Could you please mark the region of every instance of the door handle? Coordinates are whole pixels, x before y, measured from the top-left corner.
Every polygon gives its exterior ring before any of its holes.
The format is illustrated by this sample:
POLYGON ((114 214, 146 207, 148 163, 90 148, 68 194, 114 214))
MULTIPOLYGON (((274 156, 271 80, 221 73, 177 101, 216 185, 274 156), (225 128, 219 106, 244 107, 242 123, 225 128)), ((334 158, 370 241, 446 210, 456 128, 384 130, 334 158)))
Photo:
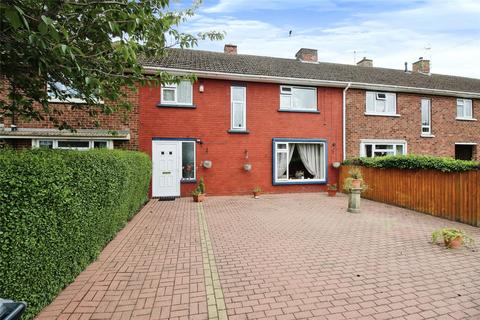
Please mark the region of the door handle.
POLYGON ((163 171, 162 174, 171 174, 171 172, 169 171, 163 171))

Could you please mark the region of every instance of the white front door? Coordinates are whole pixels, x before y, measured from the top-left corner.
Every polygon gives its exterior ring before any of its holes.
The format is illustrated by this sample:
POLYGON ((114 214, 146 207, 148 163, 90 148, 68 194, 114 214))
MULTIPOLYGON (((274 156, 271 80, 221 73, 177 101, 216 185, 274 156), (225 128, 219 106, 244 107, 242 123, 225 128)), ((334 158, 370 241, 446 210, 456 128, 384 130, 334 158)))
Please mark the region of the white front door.
POLYGON ((152 193, 153 197, 173 197, 180 196, 181 164, 181 142, 175 141, 161 141, 157 140, 152 142, 152 160, 153 164, 152 177, 152 193))

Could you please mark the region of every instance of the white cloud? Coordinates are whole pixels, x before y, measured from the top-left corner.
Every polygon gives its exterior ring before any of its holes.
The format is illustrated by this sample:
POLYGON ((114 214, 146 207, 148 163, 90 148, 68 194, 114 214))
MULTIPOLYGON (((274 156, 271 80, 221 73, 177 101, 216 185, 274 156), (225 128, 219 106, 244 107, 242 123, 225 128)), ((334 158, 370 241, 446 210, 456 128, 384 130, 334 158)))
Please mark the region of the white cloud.
MULTIPOLYGON (((243 20, 222 14, 201 13, 187 25, 188 31, 225 30, 227 33, 225 41, 221 43, 201 43, 200 49, 222 51, 224 42, 238 44, 239 53, 293 58, 296 51, 301 47, 316 48, 319 52, 319 59, 326 62, 353 63, 355 49, 358 61, 363 55, 372 58, 375 66, 402 69, 405 61, 414 62, 420 55, 432 59, 432 72, 480 78, 480 28, 478 21, 480 10, 480 1, 469 0, 453 2, 431 0, 413 9, 390 11, 373 14, 361 13, 348 17, 326 28, 313 28, 298 30, 293 26, 281 26, 258 20, 243 20), (288 32, 291 27, 294 31, 293 36, 289 37, 288 32), (431 50, 424 49, 431 46, 431 50)), ((219 4, 231 8, 233 3, 246 3, 242 1, 221 0, 219 4)), ((285 4, 287 0, 271 0, 275 3, 285 4)))

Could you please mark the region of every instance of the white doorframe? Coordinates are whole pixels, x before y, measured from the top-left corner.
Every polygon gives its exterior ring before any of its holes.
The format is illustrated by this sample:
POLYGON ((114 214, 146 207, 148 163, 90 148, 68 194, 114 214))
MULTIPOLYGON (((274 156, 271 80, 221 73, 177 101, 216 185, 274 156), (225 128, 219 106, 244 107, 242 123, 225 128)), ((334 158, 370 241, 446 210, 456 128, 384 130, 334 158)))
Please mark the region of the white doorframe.
POLYGON ((181 141, 169 140, 152 140, 152 197, 179 197, 180 193, 181 177, 182 177, 181 164, 182 154, 181 141))

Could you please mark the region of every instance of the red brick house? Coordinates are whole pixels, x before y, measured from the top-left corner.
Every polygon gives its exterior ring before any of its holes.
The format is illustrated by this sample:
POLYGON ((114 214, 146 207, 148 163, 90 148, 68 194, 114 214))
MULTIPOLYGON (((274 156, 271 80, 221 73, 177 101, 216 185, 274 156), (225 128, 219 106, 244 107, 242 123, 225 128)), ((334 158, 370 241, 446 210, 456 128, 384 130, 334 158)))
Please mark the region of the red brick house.
POLYGON ((353 81, 359 81, 358 77, 352 77, 352 84, 346 95, 346 153, 349 157, 358 156, 365 156, 369 157, 392 154, 422 154, 451 157, 465 160, 480 159, 477 147, 480 142, 480 125, 476 118, 480 112, 480 80, 451 76, 430 74, 430 61, 421 59, 413 64, 413 71, 373 68, 371 60, 364 59, 357 64, 358 73, 380 85, 360 86, 353 81))
POLYGON ((197 81, 159 87, 142 87, 130 98, 135 107, 130 114, 103 117, 101 130, 96 128, 90 119, 75 111, 65 111, 65 117, 76 122, 78 133, 56 131, 48 122, 17 123, 18 131, 12 131, 6 118, 4 128, 0 130, 0 139, 17 146, 63 148, 121 147, 147 152, 153 159, 152 195, 156 197, 172 197, 189 194, 200 177, 204 177, 208 194, 246 194, 258 185, 266 192, 312 192, 325 190, 326 183, 337 183, 337 172, 333 165, 346 157, 409 153, 470 157, 477 157, 475 144, 479 142, 480 128, 474 118, 479 106, 480 80, 429 74, 427 61, 423 60, 415 64, 413 72, 371 67, 371 60, 362 60, 357 66, 318 62, 316 49, 301 49, 294 60, 237 54, 235 46, 227 45, 224 53, 190 50, 169 49, 167 56, 157 60, 143 61, 146 72, 167 71, 179 74, 196 74, 197 81))

